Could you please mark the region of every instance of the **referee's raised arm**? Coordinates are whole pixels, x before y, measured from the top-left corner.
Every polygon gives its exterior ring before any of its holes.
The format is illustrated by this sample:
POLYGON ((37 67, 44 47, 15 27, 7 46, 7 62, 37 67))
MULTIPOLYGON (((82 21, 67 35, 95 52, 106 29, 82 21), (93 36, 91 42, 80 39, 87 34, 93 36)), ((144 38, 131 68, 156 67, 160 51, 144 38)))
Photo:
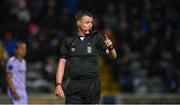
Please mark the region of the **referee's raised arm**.
POLYGON ((110 55, 110 56, 112 59, 116 59, 117 58, 117 54, 115 49, 114 49, 112 41, 110 40, 106 34, 104 35, 105 37, 105 45, 107 49, 106 50, 106 54, 110 55))

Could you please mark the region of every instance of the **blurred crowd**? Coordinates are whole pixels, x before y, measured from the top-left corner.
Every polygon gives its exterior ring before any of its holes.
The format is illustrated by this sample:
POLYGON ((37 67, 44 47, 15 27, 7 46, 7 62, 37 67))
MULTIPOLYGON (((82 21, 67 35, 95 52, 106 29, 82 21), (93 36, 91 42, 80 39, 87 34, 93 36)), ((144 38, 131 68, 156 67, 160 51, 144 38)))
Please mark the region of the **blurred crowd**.
POLYGON ((118 53, 118 59, 115 61, 105 58, 106 63, 111 65, 111 72, 114 78, 119 84, 121 92, 129 92, 141 94, 142 93, 165 93, 180 92, 180 73, 179 69, 180 47, 180 18, 179 1, 177 0, 1 0, 0 3, 0 79, 0 92, 5 92, 6 88, 5 75, 5 64, 8 58, 12 56, 16 41, 22 40, 26 42, 28 46, 26 59, 28 63, 27 84, 29 91, 40 92, 52 92, 54 84, 60 46, 64 37, 73 35, 76 30, 75 27, 75 20, 74 16, 77 11, 82 10, 87 10, 93 13, 94 17, 94 27, 103 33, 108 33, 111 38, 118 53))

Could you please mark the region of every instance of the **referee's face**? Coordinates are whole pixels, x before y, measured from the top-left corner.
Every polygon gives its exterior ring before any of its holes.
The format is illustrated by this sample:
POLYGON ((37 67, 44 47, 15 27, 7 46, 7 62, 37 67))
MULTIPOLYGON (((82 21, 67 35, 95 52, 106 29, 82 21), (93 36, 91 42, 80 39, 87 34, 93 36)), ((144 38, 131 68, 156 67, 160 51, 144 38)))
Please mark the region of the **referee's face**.
POLYGON ((83 16, 79 21, 78 19, 77 25, 80 30, 80 32, 81 30, 84 35, 89 34, 92 28, 93 24, 93 18, 89 16, 85 16, 87 15, 83 16))
POLYGON ((25 57, 26 53, 26 44, 25 43, 21 43, 21 45, 20 43, 16 49, 16 55, 22 58, 25 57))

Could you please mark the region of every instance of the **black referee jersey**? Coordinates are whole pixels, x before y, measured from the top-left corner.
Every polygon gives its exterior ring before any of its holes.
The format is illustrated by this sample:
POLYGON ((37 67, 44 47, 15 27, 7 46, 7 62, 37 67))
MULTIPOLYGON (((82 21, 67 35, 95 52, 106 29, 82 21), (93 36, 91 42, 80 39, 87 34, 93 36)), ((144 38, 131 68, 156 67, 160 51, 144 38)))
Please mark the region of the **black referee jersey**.
POLYGON ((82 79, 95 78, 99 76, 98 58, 99 52, 103 51, 104 53, 106 49, 104 42, 104 39, 102 35, 98 32, 96 31, 92 31, 91 34, 85 36, 85 37, 82 41, 78 35, 70 36, 72 37, 65 38, 62 44, 60 51, 61 55, 60 58, 65 58, 67 61, 69 67, 68 73, 72 79, 73 78, 82 79))

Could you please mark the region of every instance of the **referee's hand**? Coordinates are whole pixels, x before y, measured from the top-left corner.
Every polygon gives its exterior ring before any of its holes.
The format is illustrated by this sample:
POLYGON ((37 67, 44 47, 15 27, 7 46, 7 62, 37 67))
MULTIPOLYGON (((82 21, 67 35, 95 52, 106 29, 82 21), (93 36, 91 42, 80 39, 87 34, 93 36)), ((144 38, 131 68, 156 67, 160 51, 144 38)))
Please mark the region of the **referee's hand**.
POLYGON ((55 89, 54 93, 59 97, 64 98, 64 92, 61 86, 62 85, 57 85, 55 88, 55 89))
POLYGON ((108 36, 107 35, 106 33, 104 36, 105 38, 105 42, 104 40, 106 48, 112 47, 112 42, 108 36))

